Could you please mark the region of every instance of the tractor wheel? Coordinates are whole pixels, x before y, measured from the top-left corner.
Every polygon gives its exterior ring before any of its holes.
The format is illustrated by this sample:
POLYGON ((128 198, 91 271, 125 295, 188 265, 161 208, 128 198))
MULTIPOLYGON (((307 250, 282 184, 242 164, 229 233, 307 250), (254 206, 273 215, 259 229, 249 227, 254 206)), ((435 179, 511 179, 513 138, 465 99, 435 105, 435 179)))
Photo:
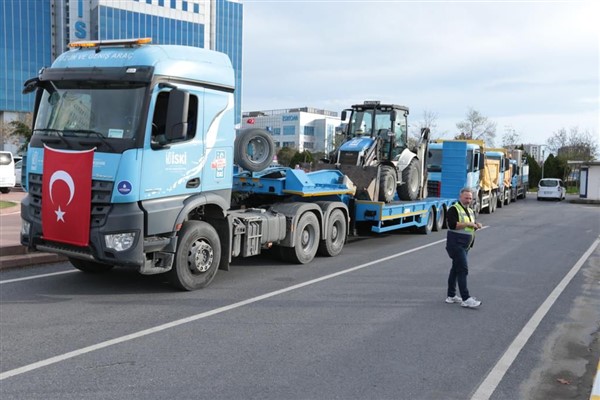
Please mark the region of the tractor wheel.
POLYGON ((398 188, 398 194, 401 200, 417 200, 419 196, 420 169, 418 164, 418 160, 413 158, 409 164, 402 172, 402 184, 398 188))
POLYGON ((382 201, 386 203, 393 201, 397 182, 396 178, 396 174, 393 168, 389 166, 381 166, 380 171, 379 201, 382 201))

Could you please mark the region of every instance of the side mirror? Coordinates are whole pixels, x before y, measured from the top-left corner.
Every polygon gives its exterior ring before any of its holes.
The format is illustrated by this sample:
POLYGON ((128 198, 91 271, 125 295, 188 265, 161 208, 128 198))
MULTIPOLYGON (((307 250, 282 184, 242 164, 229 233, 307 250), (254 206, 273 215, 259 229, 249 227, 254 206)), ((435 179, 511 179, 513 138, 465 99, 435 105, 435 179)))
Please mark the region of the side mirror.
POLYGON ((396 121, 397 117, 397 112, 396 110, 392 110, 390 114, 390 121, 392 122, 396 121))
POLYGON ((165 136, 168 141, 184 139, 186 136, 188 123, 187 119, 189 106, 189 93, 185 91, 177 89, 173 89, 169 94, 166 122, 166 127, 165 136))
POLYGON ((479 170, 482 170, 485 166, 485 159, 481 153, 478 160, 479 162, 478 168, 479 166, 479 170))
POLYGON ((346 110, 343 110, 341 113, 341 121, 345 121, 347 116, 347 114, 346 110))

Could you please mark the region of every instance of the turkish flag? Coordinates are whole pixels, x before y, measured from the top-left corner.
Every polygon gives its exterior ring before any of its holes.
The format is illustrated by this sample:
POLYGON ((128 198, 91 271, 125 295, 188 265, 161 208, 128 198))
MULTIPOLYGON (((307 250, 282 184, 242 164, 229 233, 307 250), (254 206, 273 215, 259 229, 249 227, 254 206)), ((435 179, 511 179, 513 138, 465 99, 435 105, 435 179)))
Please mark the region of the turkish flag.
POLYGON ((81 246, 87 246, 89 242, 89 237, 91 202, 91 189, 94 149, 76 152, 57 150, 45 146, 43 162, 42 199, 42 229, 43 239, 81 246))

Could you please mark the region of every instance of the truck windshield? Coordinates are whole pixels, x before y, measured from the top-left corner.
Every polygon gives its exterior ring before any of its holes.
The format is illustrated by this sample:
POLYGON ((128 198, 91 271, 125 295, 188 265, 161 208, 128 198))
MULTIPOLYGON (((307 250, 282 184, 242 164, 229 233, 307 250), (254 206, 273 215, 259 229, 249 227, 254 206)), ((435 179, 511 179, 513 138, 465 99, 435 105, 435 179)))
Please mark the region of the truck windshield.
POLYGON ((442 150, 440 149, 429 149, 427 163, 427 171, 430 172, 441 172, 442 170, 442 150))
POLYGON ((39 107, 33 133, 38 136, 61 136, 66 140, 70 137, 95 137, 101 140, 108 139, 134 139, 138 129, 145 90, 145 86, 133 87, 121 84, 97 84, 84 88, 80 84, 75 87, 69 87, 68 83, 63 86, 53 86, 51 90, 44 90, 39 107))

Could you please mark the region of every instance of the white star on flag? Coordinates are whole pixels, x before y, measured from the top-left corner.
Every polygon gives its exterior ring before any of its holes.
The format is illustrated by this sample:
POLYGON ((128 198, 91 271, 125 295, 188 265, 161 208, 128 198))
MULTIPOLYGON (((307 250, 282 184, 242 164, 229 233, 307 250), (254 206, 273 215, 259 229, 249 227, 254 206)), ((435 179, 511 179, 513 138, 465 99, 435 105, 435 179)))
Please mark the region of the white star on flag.
POLYGON ((64 218, 65 212, 61 210, 60 205, 57 210, 55 212, 57 216, 57 221, 60 221, 58 220, 65 222, 64 218))

